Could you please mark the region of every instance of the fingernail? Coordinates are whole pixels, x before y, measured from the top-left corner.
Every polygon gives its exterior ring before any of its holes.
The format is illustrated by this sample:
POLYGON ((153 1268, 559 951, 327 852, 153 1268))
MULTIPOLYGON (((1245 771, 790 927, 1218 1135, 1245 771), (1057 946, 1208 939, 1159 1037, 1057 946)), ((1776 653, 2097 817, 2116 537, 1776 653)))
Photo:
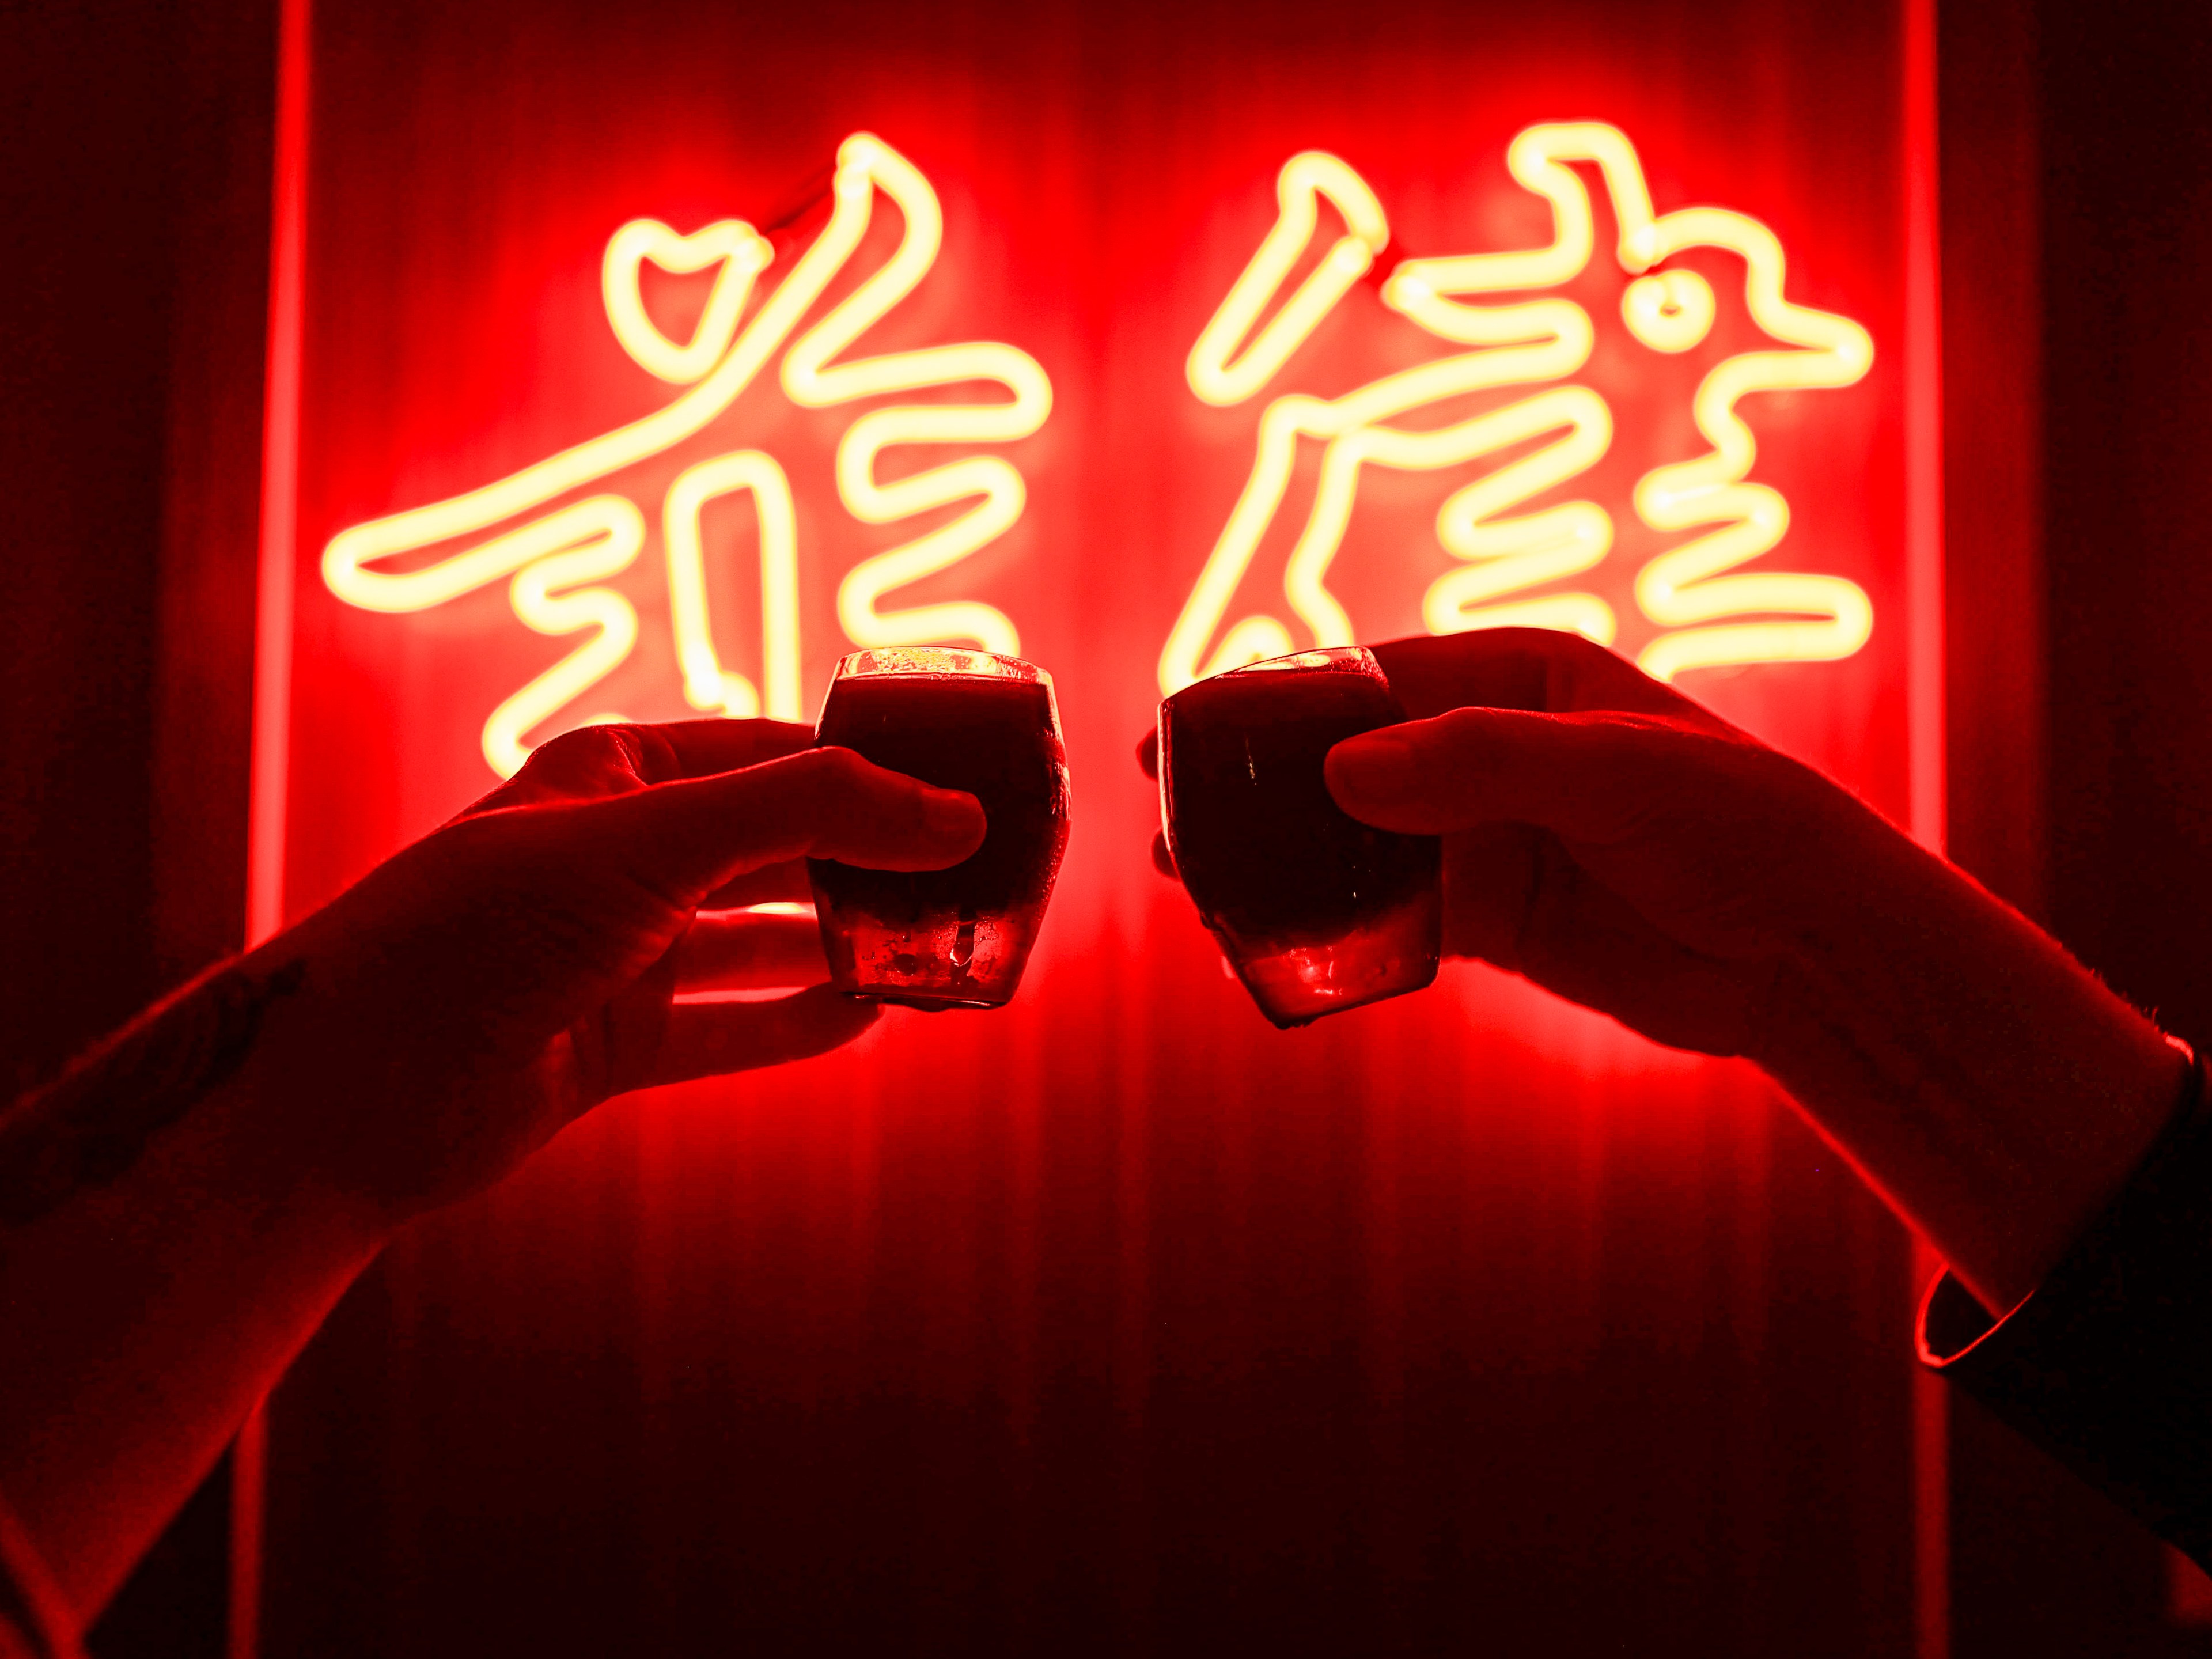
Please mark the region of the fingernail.
POLYGON ((1396 800, 1410 793, 1415 787, 1418 758, 1413 746, 1401 738, 1385 733, 1369 733, 1345 740, 1331 750, 1327 764, 1329 782, 1344 791, 1376 802, 1396 800))
POLYGON ((980 803, 974 796, 962 792, 929 788, 923 794, 922 805, 924 828, 930 835, 949 840, 975 834, 982 816, 980 803))

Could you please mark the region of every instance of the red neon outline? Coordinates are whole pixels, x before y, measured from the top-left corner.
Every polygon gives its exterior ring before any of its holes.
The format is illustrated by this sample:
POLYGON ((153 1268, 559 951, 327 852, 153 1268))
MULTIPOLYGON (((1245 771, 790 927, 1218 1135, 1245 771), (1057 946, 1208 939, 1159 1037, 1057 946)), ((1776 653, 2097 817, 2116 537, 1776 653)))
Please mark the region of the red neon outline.
MULTIPOLYGON (((1916 840, 1941 854, 1947 837, 1939 178, 1939 58, 1935 0, 1905 0, 1902 16, 1905 245, 1904 321, 1908 804, 1909 828, 1916 840)), ((1916 1364, 1911 1382, 1915 1659, 1950 1659, 1948 1401, 1945 1381, 1916 1364)), ((1925 1242, 1916 1238, 1911 1253, 1911 1307, 1917 1310, 1921 1288, 1946 1265, 1925 1242)))
MULTIPOLYGON (((294 613, 310 64, 310 0, 280 0, 276 65, 269 312, 265 367, 261 513, 258 565, 246 935, 250 946, 274 934, 283 924, 294 613)), ((232 1448, 227 1659, 258 1659, 261 1596, 267 1435, 264 1400, 251 1410, 232 1448)))

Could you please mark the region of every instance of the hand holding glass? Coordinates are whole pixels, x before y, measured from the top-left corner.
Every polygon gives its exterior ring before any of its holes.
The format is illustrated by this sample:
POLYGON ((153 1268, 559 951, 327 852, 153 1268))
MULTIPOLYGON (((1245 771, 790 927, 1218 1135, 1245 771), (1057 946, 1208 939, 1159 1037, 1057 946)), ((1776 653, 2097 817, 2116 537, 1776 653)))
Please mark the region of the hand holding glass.
POLYGON ((1065 848, 1070 823, 1068 775, 1050 675, 1029 662, 978 651, 903 647, 858 652, 840 661, 817 726, 816 744, 848 747, 876 764, 977 797, 988 821, 983 844, 963 863, 942 871, 902 872, 863 869, 823 860, 809 860, 817 915, 833 983, 848 995, 928 1009, 1001 1007, 1012 998, 1040 927, 1065 848))
POLYGON ((1160 704, 1158 769, 1165 836, 1178 873, 1238 977, 1267 1017, 1281 1029, 1426 987, 1437 975, 1441 945, 1441 842, 1436 837, 1395 834, 1364 825, 1337 807, 1323 779, 1326 755, 1341 739, 1407 719, 1375 657, 1361 647, 1310 651, 1237 669, 1195 683, 1160 704))

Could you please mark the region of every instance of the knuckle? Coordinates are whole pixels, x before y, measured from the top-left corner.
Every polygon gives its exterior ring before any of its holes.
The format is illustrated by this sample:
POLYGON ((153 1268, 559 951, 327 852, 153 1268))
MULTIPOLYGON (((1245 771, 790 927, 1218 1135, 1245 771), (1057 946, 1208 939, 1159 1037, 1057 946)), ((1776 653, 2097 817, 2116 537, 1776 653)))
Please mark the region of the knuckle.
POLYGON ((526 763, 525 771, 554 772, 623 762, 634 763, 640 753, 641 741, 639 727, 611 724, 580 726, 550 738, 533 750, 526 763))
POLYGON ((798 758, 808 774, 827 782, 840 783, 855 780, 860 774, 861 758, 854 750, 841 746, 829 745, 805 750, 798 758))
POLYGON ((803 787, 828 805, 848 808, 856 805, 868 794, 869 764, 854 750, 832 745, 809 749, 799 752, 788 763, 796 769, 803 787))
POLYGON ((1493 732, 1496 725, 1488 710, 1470 707, 1462 707, 1448 711, 1429 724, 1444 746, 1455 750, 1465 750, 1480 742, 1493 732))

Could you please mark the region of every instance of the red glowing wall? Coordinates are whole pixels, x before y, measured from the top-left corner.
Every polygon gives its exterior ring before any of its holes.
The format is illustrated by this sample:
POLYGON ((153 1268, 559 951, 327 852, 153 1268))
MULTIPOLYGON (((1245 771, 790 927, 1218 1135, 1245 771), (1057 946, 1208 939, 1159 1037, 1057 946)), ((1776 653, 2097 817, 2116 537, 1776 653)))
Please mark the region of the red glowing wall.
MULTIPOLYGON (((1384 304, 1395 262, 1545 246, 1553 212, 1506 169, 1514 137, 1540 122, 1608 122, 1634 144, 1656 214, 1711 204, 1756 219, 1787 254, 1786 298, 1863 328, 1872 365, 1850 384, 1752 392, 1736 410, 1757 440, 1748 479, 1787 500, 1788 533, 1747 568, 1843 577, 1872 607, 1865 645, 1841 659, 1689 669, 1683 687, 1909 819, 1911 614, 1908 305, 1905 19, 1898 10, 1799 4, 1231 9, 607 6, 318 3, 307 40, 299 386, 280 895, 296 915, 487 787, 486 715, 583 641, 526 628, 501 578, 405 612, 344 603, 320 563, 340 532, 488 484, 678 398, 623 348, 601 300, 601 252, 624 222, 782 219, 755 306, 809 246, 841 142, 872 131, 925 176, 944 212, 936 263, 852 355, 1003 341, 1042 366, 1053 407, 1033 435, 888 453, 879 478, 975 454, 1003 455, 1026 489, 1019 520, 969 556, 879 603, 988 605, 1058 679, 1079 821, 1049 925, 1017 1006, 996 1016, 894 1017, 855 1050, 782 1073, 670 1091, 603 1110, 495 1194, 414 1229, 343 1310, 273 1403, 264 1638, 270 1653, 799 1650, 1405 1649, 1893 1651, 1911 1638, 1914 1536, 1905 1239, 1747 1067, 1668 1054, 1484 968, 1449 968, 1435 991, 1284 1036, 1262 1024, 1145 848, 1157 804, 1128 755, 1152 716, 1161 654, 1252 470, 1261 409, 1285 392, 1327 398, 1455 350, 1384 304), (1225 408, 1194 395, 1184 360, 1275 220, 1277 170, 1310 149, 1342 157, 1389 215, 1389 246, 1262 391, 1225 408)), ((718 453, 772 454, 793 504, 799 679, 808 713, 847 639, 837 595, 852 568, 966 509, 868 525, 841 500, 834 461, 856 414, 884 403, 981 402, 970 388, 803 408, 769 367, 702 431, 532 510, 611 491, 635 504, 647 534, 635 562, 604 582, 636 616, 635 648, 563 715, 685 716, 659 513, 672 480, 718 453)), ((1611 198, 1588 165, 1596 252, 1564 287, 1595 330, 1580 385, 1610 414, 1603 459, 1513 512, 1589 500, 1613 526, 1601 562, 1516 596, 1596 595, 1632 655, 1658 636, 1635 577, 1695 532, 1651 529, 1632 503, 1640 477, 1705 453, 1693 398, 1723 359, 1775 346, 1746 305, 1742 258, 1705 248, 1675 257, 1717 296, 1711 334, 1672 353, 1630 333, 1611 198)), ((1455 467, 1365 470, 1328 583, 1362 638, 1420 631, 1428 589, 1456 565, 1435 523, 1454 490, 1540 446, 1528 441, 1455 467)), ((724 666, 764 684, 757 527, 729 499, 702 517, 706 597, 724 666)), ((1303 628, 1282 583, 1321 471, 1312 441, 1229 606, 1303 628)), ((645 271, 643 306, 683 340, 713 280, 645 271)), ((1527 383, 1460 395, 1404 421, 1434 428, 1528 397, 1527 383)), ((896 244, 900 217, 884 206, 817 318, 896 244)), ((456 539, 381 567, 418 570, 470 544, 456 539)))

